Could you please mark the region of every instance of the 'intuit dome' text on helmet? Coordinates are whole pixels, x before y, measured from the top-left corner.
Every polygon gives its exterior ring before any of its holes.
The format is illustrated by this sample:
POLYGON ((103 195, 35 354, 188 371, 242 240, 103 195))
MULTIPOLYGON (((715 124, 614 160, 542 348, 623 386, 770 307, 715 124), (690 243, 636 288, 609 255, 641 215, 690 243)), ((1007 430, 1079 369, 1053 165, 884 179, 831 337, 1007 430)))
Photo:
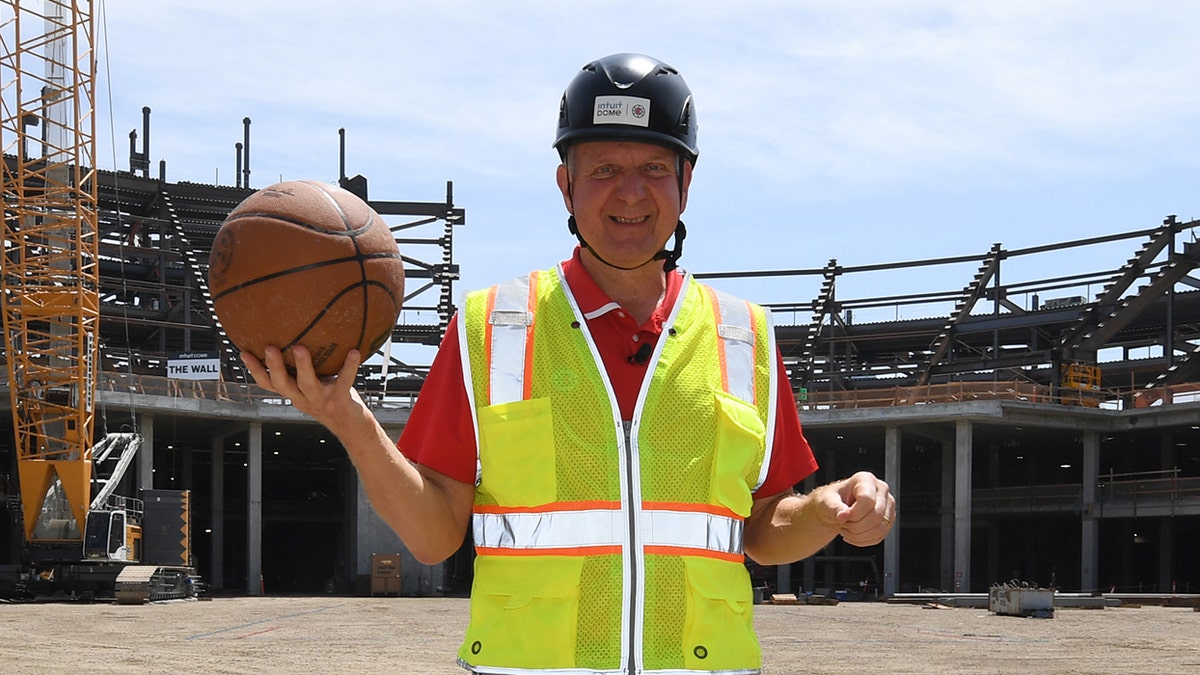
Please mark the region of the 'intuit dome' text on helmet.
POLYGON ((554 146, 564 158, 568 146, 577 142, 605 140, 653 143, 674 149, 694 165, 698 155, 696 118, 690 89, 677 70, 665 63, 642 54, 623 53, 607 56, 585 65, 569 84, 563 95, 554 146))

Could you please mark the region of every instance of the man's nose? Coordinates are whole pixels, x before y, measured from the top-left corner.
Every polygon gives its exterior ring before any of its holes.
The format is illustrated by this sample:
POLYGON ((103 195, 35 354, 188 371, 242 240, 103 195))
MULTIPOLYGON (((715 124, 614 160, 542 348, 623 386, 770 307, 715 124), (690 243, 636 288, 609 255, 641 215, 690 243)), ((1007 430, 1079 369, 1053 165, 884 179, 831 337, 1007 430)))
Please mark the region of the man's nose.
POLYGON ((628 203, 634 203, 641 200, 646 194, 646 179, 636 172, 630 172, 623 174, 620 178, 620 182, 617 187, 616 196, 620 199, 628 203))

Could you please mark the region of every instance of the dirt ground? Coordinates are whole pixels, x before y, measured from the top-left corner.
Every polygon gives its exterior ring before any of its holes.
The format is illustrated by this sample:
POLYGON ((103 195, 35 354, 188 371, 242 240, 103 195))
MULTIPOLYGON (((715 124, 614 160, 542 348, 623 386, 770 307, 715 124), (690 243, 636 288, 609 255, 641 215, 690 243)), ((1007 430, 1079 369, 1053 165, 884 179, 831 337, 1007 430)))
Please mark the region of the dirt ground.
MULTIPOLYGON (((378 598, 323 596, 315 597, 219 597, 211 601, 177 601, 138 606, 100 604, 0 604, 0 663, 5 673, 266 673, 462 673, 453 660, 467 618, 468 600, 452 598, 378 598)), ((755 608, 767 673, 1185 673, 1200 672, 1200 613, 1187 608, 1058 609, 1054 618, 1039 619, 997 616, 983 609, 927 609, 918 604, 842 603, 835 606, 762 605, 755 608)))

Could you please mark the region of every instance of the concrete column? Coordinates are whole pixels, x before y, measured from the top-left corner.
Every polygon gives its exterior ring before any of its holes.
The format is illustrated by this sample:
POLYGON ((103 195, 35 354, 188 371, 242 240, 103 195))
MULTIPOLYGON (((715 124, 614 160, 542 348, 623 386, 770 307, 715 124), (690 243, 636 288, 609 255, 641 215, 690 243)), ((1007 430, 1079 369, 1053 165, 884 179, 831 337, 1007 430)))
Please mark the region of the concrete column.
POLYGON ((940 589, 947 590, 954 588, 954 511, 955 477, 955 447, 953 441, 945 440, 941 443, 942 457, 940 515, 940 589))
POLYGON ((968 420, 958 420, 956 424, 955 463, 954 536, 954 592, 971 592, 970 568, 971 564, 971 536, 972 514, 971 508, 972 488, 972 463, 973 455, 972 436, 973 424, 968 420))
MULTIPOLYGON (((901 478, 901 433, 898 427, 890 425, 885 428, 885 479, 888 483, 892 493, 900 504, 901 478)), ((897 521, 884 541, 884 570, 883 591, 886 598, 898 593, 899 575, 900 527, 897 521)))
POLYGON ((1084 431, 1082 439, 1083 450, 1082 467, 1082 502, 1080 591, 1087 593, 1099 590, 1097 577, 1099 558, 1099 520, 1096 513, 1096 494, 1099 481, 1099 434, 1094 431, 1084 431))
POLYGON ((139 432, 142 436, 142 442, 138 450, 138 454, 136 458, 137 466, 137 491, 154 489, 154 415, 149 413, 141 413, 139 423, 139 432))
POLYGON ((255 596, 263 594, 262 572, 262 422, 252 422, 249 427, 247 486, 248 490, 247 519, 247 591, 249 595, 255 596))
POLYGON ((224 437, 211 440, 211 472, 210 489, 212 497, 211 510, 211 532, 209 538, 211 550, 209 583, 212 588, 224 588, 224 519, 225 515, 224 500, 224 437))

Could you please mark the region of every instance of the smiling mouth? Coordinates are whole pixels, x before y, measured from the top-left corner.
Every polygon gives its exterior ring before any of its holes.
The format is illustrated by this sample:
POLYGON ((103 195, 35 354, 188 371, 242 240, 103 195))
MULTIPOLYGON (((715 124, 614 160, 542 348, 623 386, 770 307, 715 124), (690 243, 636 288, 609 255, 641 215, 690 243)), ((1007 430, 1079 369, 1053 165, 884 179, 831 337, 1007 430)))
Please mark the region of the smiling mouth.
POLYGON ((617 223, 626 224, 636 224, 645 222, 648 220, 648 216, 644 216, 635 218, 628 218, 614 216, 610 218, 617 223))

